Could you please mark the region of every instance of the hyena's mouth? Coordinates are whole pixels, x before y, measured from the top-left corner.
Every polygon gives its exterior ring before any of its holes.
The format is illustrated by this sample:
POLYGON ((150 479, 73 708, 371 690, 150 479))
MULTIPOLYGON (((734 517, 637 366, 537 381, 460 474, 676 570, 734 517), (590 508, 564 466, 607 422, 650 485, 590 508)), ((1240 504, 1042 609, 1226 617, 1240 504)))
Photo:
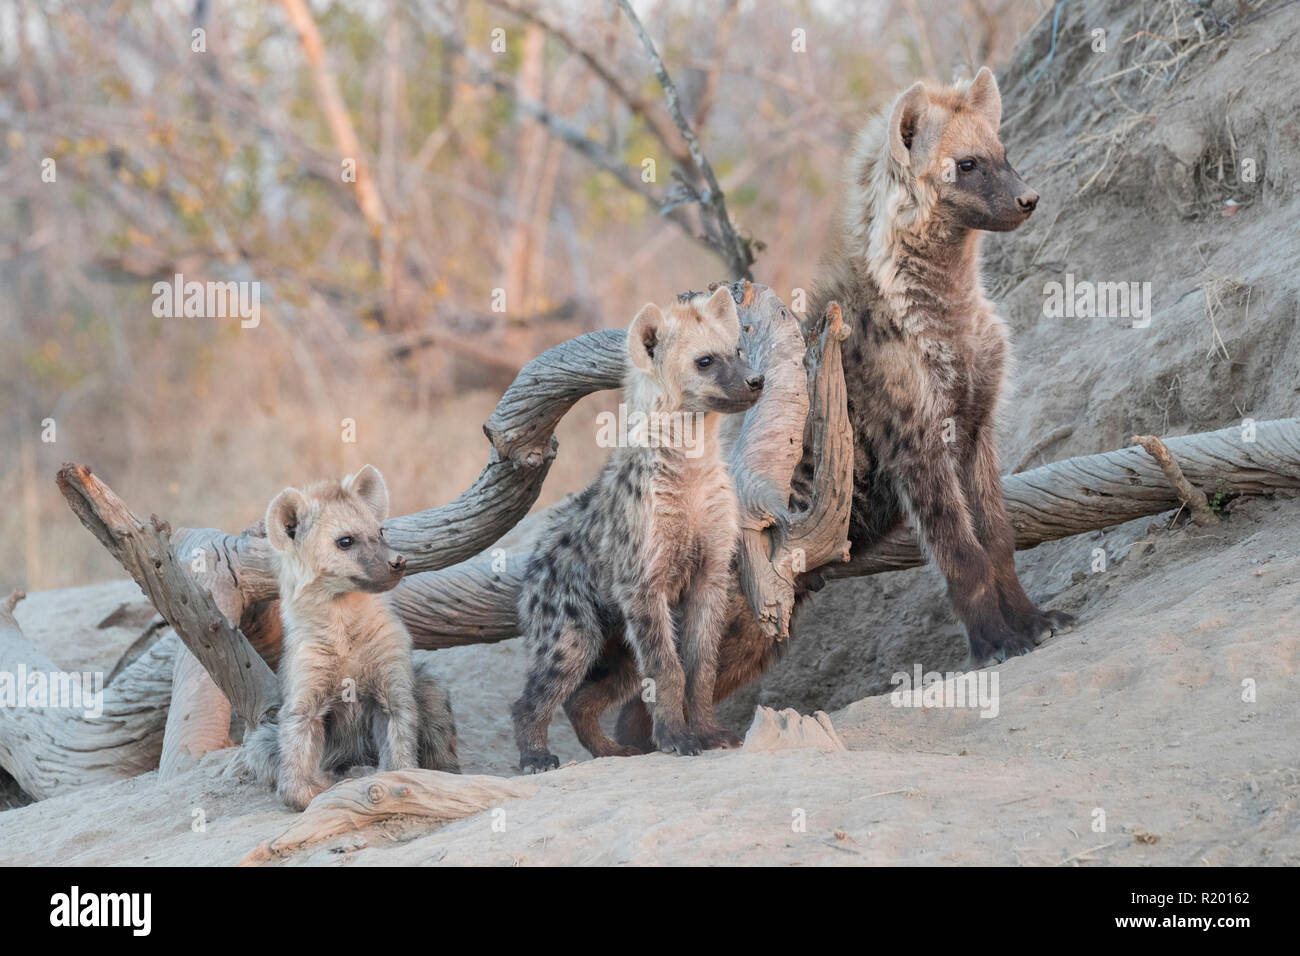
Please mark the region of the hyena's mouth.
POLYGON ((401 581, 403 574, 399 572, 393 574, 387 579, 380 581, 368 578, 356 577, 351 577, 350 580, 357 590, 369 593, 383 593, 393 589, 401 581))
POLYGON ((709 397, 708 402, 709 408, 714 411, 732 413, 748 410, 756 404, 761 394, 756 392, 741 396, 709 397))

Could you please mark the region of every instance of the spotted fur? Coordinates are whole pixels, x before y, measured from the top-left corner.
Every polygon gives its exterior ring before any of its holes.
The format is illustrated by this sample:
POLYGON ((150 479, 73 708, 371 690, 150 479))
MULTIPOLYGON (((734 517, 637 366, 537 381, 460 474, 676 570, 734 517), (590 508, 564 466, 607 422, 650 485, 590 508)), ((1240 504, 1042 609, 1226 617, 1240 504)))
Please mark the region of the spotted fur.
POLYGON ((726 622, 738 521, 735 492, 718 444, 721 415, 750 407, 758 397, 763 381, 740 354, 738 315, 729 291, 724 287, 711 296, 698 295, 673 304, 667 312, 647 304, 630 327, 624 394, 629 420, 637 413, 699 415, 701 445, 690 454, 681 442, 628 444, 615 450, 595 483, 560 506, 536 547, 519 598, 519 614, 531 658, 525 687, 512 712, 523 771, 537 772, 559 765, 546 743, 553 710, 562 703, 582 743, 595 756, 629 755, 649 745, 683 754, 739 742, 718 725, 713 710, 718 638, 726 622), (598 725, 603 711, 630 698, 643 686, 650 689, 647 740, 637 747, 619 746, 598 725))

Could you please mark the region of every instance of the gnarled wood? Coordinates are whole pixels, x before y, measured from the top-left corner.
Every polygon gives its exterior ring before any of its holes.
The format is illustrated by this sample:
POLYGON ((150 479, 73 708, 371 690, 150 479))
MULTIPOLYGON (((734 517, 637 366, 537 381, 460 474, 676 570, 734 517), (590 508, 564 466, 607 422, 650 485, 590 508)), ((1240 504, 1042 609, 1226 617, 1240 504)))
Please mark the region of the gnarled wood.
MULTIPOLYGON (((99 716, 86 717, 87 707, 41 706, 0 706, 0 766, 15 778, 22 790, 34 799, 44 799, 87 786, 128 778, 155 769, 161 751, 171 691, 171 663, 180 644, 174 634, 162 636, 102 690, 99 716)), ((59 667, 25 638, 13 615, 13 608, 22 595, 20 591, 0 605, 0 672, 17 678, 40 673, 45 679, 61 673, 59 667)))
POLYGON ((432 822, 448 822, 497 807, 507 800, 530 797, 537 792, 538 786, 521 780, 481 775, 461 775, 428 770, 405 770, 387 772, 342 781, 314 798, 303 813, 279 836, 256 848, 237 865, 244 866, 262 865, 335 836, 392 818, 415 818, 432 822))
MULTIPOLYGON (((234 596, 228 592, 219 591, 228 607, 228 614, 219 608, 212 589, 207 584, 212 573, 201 551, 182 565, 173 547, 171 529, 155 517, 147 524, 137 517, 113 491, 85 467, 66 463, 58 474, 58 485, 79 519, 121 563, 213 679, 240 718, 255 726, 280 699, 275 676, 236 625, 243 611, 234 614, 234 596)), ((181 539, 190 544, 188 535, 181 539)))
MULTIPOLYGON (((1179 507, 1182 501, 1156 461, 1140 448, 1132 447, 1099 454, 1072 458, 1003 478, 1003 491, 1019 550, 1067 536, 1105 528, 1179 507)), ((1187 479, 1200 488, 1228 496, 1259 496, 1300 487, 1300 417, 1255 423, 1253 441, 1243 440, 1243 428, 1236 426, 1212 432, 1167 438, 1163 441, 1178 460, 1187 479)), ((851 577, 909 568, 924 562, 912 532, 904 527, 885 538, 867 554, 853 555, 847 564, 821 569, 826 578, 851 577)))

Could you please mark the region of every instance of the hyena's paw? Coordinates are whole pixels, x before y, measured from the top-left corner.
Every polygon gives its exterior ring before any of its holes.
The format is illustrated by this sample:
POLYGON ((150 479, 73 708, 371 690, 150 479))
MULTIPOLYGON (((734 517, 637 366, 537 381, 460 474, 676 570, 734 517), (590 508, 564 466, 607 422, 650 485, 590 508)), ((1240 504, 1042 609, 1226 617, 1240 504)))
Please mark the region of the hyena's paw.
POLYGON ((668 752, 674 752, 679 755, 688 756, 698 755, 701 751, 702 745, 700 738, 688 730, 684 727, 655 728, 653 736, 656 747, 661 751, 668 752))
POLYGON ((284 804, 295 811, 304 811, 313 798, 328 789, 333 785, 333 780, 322 775, 303 781, 282 780, 277 788, 277 793, 284 804))
POLYGON ((541 773, 558 768, 559 764, 558 757, 547 751, 528 751, 521 754, 519 767, 524 773, 531 774, 541 773))
POLYGON ((1066 612, 1057 610, 1047 610, 1024 616, 1013 622, 1013 626, 1022 636, 1026 637, 1036 646, 1041 645, 1054 636, 1068 631, 1074 624, 1076 620, 1075 616, 1066 612))
POLYGON ((1009 658, 1029 653, 1035 647, 1035 641, 1024 632, 1018 633, 1002 623, 999 627, 973 627, 969 629, 971 664, 977 669, 1004 662, 1009 658))
POLYGON ((731 732, 721 728, 700 734, 700 743, 705 750, 726 749, 736 749, 741 747, 743 743, 742 738, 731 732))

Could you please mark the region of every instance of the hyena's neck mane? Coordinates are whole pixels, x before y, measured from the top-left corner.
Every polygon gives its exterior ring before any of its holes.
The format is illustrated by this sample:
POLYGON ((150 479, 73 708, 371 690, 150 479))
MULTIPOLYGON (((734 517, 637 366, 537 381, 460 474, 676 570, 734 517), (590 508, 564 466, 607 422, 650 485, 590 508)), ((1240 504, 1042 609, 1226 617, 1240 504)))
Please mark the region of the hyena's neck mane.
POLYGON ((983 301, 979 275, 979 232, 950 224, 934 213, 937 197, 933 188, 894 161, 889 150, 887 117, 877 115, 858 136, 848 165, 848 188, 842 212, 835 258, 850 267, 858 280, 870 283, 887 307, 888 319, 904 331, 914 332, 954 316, 967 315, 983 301))
POLYGON ((308 618, 317 623, 355 611, 357 605, 375 600, 377 596, 360 591, 340 593, 327 589, 307 564, 295 555, 278 553, 275 562, 280 597, 283 607, 293 617, 303 619, 308 618))
POLYGON ((652 464, 659 463, 675 466, 684 462, 706 464, 720 459, 720 431, 722 414, 718 412, 694 413, 682 411, 680 397, 671 393, 653 376, 637 368, 629 368, 623 382, 623 394, 629 431, 627 445, 619 448, 615 454, 619 457, 637 456, 652 464), (648 431, 640 434, 630 426, 647 423, 648 431))

